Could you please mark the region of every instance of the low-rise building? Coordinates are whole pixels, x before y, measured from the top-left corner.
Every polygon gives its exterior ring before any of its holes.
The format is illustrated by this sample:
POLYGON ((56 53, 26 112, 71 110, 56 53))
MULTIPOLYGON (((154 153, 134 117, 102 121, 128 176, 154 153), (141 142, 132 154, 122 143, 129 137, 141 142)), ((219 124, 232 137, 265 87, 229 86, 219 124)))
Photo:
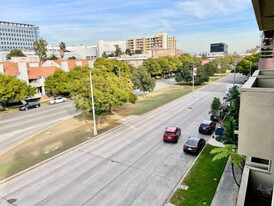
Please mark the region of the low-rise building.
POLYGON ((181 54, 181 50, 171 49, 165 49, 157 48, 153 48, 152 51, 152 57, 157 57, 172 56, 180 56, 181 54))
POLYGON ((48 60, 44 62, 29 63, 25 62, 9 63, 11 62, 0 62, 0 73, 4 74, 5 75, 10 75, 14 76, 18 79, 25 81, 27 84, 32 86, 36 88, 36 91, 38 93, 31 98, 39 98, 46 95, 45 86, 45 81, 47 77, 54 73, 54 71, 58 68, 60 68, 66 72, 67 72, 72 69, 76 66, 88 66, 93 67, 93 61, 89 60, 48 60))
POLYGON ((150 51, 149 53, 145 54, 140 54, 130 55, 132 56, 128 55, 121 55, 121 57, 110 57, 107 59, 117 59, 118 61, 122 61, 127 63, 131 65, 136 68, 137 68, 142 65, 145 60, 152 57, 152 55, 150 51))

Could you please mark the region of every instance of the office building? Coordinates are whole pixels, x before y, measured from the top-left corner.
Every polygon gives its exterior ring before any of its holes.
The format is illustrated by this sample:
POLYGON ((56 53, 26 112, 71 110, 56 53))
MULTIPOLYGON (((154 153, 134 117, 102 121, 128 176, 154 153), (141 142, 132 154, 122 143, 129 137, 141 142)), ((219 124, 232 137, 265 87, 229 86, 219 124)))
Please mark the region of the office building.
POLYGON ((152 37, 147 37, 137 38, 127 39, 126 44, 126 48, 132 50, 130 51, 134 52, 137 50, 141 51, 144 54, 151 50, 156 49, 171 49, 175 51, 176 51, 176 37, 170 37, 166 34, 168 33, 154 33, 156 34, 152 34, 152 37))
POLYGON ((31 24, 27 24, 11 22, 0 21, 0 50, 7 50, 7 51, 15 49, 26 50, 33 50, 33 43, 34 41, 39 39, 39 27, 31 24))
POLYGON ((210 53, 209 57, 213 58, 216 57, 222 57, 228 54, 228 45, 224 43, 212 43, 210 46, 210 53))

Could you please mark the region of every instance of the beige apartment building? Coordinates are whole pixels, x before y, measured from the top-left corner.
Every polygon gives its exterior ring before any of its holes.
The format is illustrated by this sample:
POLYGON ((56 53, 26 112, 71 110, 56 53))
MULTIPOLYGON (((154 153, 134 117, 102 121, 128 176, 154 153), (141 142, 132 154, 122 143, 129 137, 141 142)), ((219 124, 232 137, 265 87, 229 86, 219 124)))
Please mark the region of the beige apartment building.
POLYGON ((246 156, 246 161, 242 176, 237 202, 237 206, 247 206, 251 205, 266 206, 274 206, 274 199, 273 195, 274 183, 274 172, 273 168, 274 156, 274 75, 274 5, 273 1, 261 0, 252 0, 253 5, 259 29, 262 33, 261 38, 260 53, 261 53, 259 61, 258 68, 249 79, 241 88, 241 98, 239 120, 239 128, 238 153, 246 156))
POLYGON ((137 50, 143 51, 142 52, 143 54, 153 49, 171 49, 176 51, 176 37, 170 37, 166 34, 168 33, 156 33, 151 35, 153 36, 151 37, 147 37, 137 38, 127 39, 126 44, 126 48, 131 50, 133 52, 137 50))

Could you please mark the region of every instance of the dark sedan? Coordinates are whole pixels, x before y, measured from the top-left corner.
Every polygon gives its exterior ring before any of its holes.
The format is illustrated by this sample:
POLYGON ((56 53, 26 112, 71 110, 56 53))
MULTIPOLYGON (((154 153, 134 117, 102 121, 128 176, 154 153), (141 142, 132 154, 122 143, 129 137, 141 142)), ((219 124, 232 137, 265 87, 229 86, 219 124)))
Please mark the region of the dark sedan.
POLYGON ((36 102, 29 102, 23 106, 22 106, 18 109, 21 111, 27 111, 27 110, 40 107, 40 103, 36 102))
POLYGON ((204 121, 200 124, 199 131, 199 133, 207 134, 211 134, 215 131, 216 123, 212 121, 206 120, 204 121))
POLYGON ((187 141, 184 145, 184 149, 183 147, 184 152, 189 153, 195 154, 199 154, 199 153, 203 148, 205 146, 206 142, 203 138, 193 137, 189 137, 187 141))

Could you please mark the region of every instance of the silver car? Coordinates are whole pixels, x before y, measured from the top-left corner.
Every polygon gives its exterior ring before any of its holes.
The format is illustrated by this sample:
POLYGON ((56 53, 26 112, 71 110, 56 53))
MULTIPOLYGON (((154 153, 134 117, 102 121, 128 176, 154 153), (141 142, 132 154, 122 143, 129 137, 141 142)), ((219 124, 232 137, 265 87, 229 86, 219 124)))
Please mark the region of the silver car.
POLYGON ((66 98, 64 97, 55 97, 54 99, 49 101, 49 104, 55 104, 59 103, 66 102, 66 98))

